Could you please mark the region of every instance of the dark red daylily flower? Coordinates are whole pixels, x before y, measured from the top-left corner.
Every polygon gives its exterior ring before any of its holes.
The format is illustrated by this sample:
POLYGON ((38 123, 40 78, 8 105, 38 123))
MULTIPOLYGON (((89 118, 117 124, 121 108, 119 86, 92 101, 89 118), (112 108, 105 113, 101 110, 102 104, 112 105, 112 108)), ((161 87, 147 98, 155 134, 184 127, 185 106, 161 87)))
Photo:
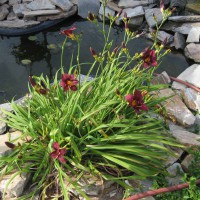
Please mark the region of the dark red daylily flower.
POLYGON ((65 153, 66 155, 67 150, 64 148, 60 148, 60 144, 59 146, 58 142, 54 142, 52 145, 52 148, 55 150, 50 154, 51 158, 56 159, 57 159, 62 163, 66 163, 66 159, 64 157, 65 153))
POLYGON ((74 91, 78 90, 77 89, 76 85, 78 84, 78 80, 76 79, 75 78, 73 74, 70 75, 65 73, 63 75, 62 73, 61 83, 60 81, 60 86, 63 87, 64 91, 66 91, 70 89, 74 91))
POLYGON ((134 94, 133 95, 131 94, 126 95, 125 98, 125 99, 128 103, 130 107, 134 108, 135 111, 138 115, 139 113, 139 111, 142 110, 148 111, 149 109, 144 102, 143 98, 145 94, 144 94, 139 90, 135 90, 134 94))
POLYGON ((156 55, 155 51, 150 49, 151 48, 146 48, 142 54, 142 59, 144 62, 144 68, 146 68, 150 66, 157 66, 157 62, 156 55))
POLYGON ((73 32, 75 29, 76 31, 76 27, 74 26, 69 29, 61 30, 60 33, 68 37, 73 40, 77 39, 76 38, 76 37, 73 32))

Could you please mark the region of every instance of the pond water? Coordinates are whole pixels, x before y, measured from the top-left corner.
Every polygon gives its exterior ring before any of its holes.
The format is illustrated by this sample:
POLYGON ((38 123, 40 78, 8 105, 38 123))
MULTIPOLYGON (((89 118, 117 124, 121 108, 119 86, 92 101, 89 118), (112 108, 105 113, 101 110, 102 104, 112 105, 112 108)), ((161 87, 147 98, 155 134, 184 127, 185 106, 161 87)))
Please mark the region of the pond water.
MULTIPOLYGON (((92 23, 78 19, 70 19, 60 24, 55 27, 39 33, 35 34, 36 39, 31 41, 29 36, 13 37, 0 36, 0 103, 10 101, 13 97, 17 99, 25 95, 28 91, 27 83, 29 75, 39 75, 42 73, 52 78, 56 71, 56 70, 60 68, 60 62, 61 46, 65 36, 58 34, 61 29, 69 28, 74 23, 77 28, 77 32, 83 32, 83 39, 81 45, 80 62, 93 61, 89 51, 90 46, 94 48, 96 52, 100 51, 103 45, 103 39, 101 33, 97 31, 97 28, 92 23), (33 62, 29 65, 25 66, 20 62, 25 59, 29 59, 33 62), (54 49, 50 49, 52 45, 54 49)), ((158 72, 167 71, 168 75, 176 76, 189 66, 188 62, 180 52, 174 52, 167 55, 163 60, 162 65, 158 70, 158 72)), ((152 42, 143 37, 133 40, 129 46, 131 53, 140 52, 144 50, 147 46, 151 46, 152 42)), ((76 49, 77 47, 76 42, 68 41, 66 45, 64 60, 64 65, 67 67, 70 62, 72 53, 76 54, 76 49)), ((114 47, 121 43, 124 31, 121 27, 114 27, 112 31, 111 37, 114 41, 114 47)), ((82 67, 82 74, 86 74, 88 70, 87 66, 82 67)))

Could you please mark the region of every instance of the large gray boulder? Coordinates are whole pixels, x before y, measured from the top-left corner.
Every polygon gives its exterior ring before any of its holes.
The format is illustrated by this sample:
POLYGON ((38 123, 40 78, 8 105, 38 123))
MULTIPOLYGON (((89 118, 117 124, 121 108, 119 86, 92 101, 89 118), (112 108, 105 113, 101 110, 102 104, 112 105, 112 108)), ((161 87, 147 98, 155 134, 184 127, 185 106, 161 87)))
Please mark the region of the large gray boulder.
POLYGON ((96 15, 97 17, 100 8, 100 4, 99 0, 78 0, 78 15, 82 17, 83 18, 87 18, 88 14, 88 12, 90 12, 96 15))

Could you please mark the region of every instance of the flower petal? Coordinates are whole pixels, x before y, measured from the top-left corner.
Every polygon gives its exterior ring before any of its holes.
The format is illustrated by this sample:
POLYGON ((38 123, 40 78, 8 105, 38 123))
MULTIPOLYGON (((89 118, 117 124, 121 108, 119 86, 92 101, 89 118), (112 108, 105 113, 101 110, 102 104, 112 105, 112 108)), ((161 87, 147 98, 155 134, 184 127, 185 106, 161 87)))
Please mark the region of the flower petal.
POLYGON ((54 142, 52 145, 52 148, 56 149, 54 150, 59 150, 60 147, 58 142, 54 142))
POLYGON ((134 98, 132 94, 129 94, 125 96, 125 100, 130 103, 134 100, 134 98))
POLYGON ((51 158, 52 158, 56 159, 59 155, 59 152, 58 151, 54 151, 50 154, 51 158))
POLYGON ((58 158, 58 160, 62 163, 66 163, 66 160, 61 154, 58 158))

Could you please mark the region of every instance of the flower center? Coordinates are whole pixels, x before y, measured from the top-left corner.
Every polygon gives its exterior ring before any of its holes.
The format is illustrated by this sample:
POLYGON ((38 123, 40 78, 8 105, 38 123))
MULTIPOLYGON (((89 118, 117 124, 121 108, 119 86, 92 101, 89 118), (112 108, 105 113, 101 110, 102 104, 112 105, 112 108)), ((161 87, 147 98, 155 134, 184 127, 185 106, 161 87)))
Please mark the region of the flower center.
POLYGON ((131 103, 134 108, 137 104, 136 100, 133 100, 132 103, 131 103))
POLYGON ((73 84, 74 83, 70 80, 68 80, 67 83, 67 85, 72 86, 73 84))
POLYGON ((150 62, 150 58, 149 57, 145 59, 146 64, 147 63, 150 62))

